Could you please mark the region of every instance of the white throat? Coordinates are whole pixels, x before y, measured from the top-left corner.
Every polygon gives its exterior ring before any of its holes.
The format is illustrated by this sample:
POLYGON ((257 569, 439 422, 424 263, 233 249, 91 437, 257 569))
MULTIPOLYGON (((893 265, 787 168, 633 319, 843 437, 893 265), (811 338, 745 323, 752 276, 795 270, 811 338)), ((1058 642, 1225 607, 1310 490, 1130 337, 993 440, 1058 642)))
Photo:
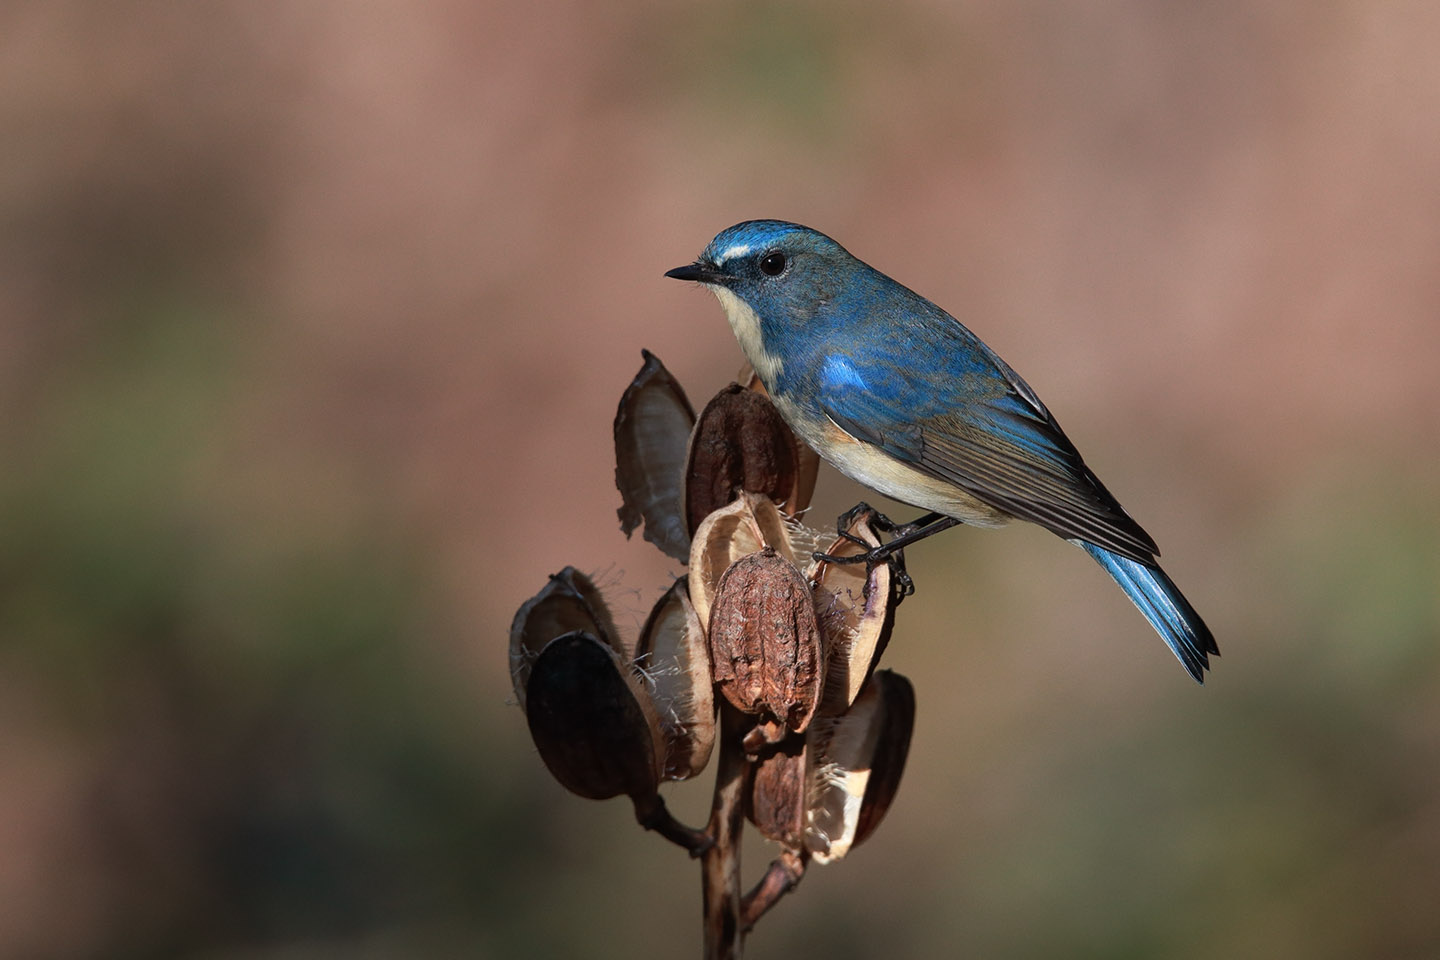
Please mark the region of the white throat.
POLYGON ((780 357, 767 351, 764 347, 760 319, 753 309, 726 287, 716 284, 706 284, 707 288, 716 296, 742 349, 750 363, 767 387, 772 387, 784 367, 780 357))

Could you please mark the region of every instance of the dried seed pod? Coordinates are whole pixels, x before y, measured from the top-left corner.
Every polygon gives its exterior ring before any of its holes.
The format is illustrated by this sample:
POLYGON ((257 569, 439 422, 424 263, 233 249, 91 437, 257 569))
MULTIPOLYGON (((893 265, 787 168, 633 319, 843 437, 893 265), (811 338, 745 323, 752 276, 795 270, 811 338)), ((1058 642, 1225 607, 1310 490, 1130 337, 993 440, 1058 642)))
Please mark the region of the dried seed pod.
POLYGON ((873 832, 888 810, 898 788, 908 752, 915 715, 914 690, 907 679, 886 669, 876 672, 848 712, 838 717, 818 719, 807 736, 810 762, 807 775, 807 822, 805 844, 819 863, 827 863, 839 859, 873 832))
MULTIPOLYGON (((787 495, 776 500, 783 512, 792 519, 800 517, 809 507, 816 485, 821 458, 814 449, 792 433, 797 464, 795 484, 787 495)), ((769 399, 769 394, 763 383, 751 368, 747 367, 737 379, 748 389, 769 399)))
POLYGON ((542 649, 559 635, 579 630, 592 634, 623 655, 619 634, 603 599, 591 580, 573 567, 569 566, 551 576, 546 586, 536 595, 521 606, 512 621, 509 652, 511 676, 517 698, 523 708, 526 702, 526 687, 531 666, 542 649))
POLYGON ((702 523, 693 540, 689 565, 690 598, 702 625, 708 627, 714 594, 721 577, 733 562, 766 546, 771 547, 784 558, 793 562, 793 553, 788 530, 774 503, 764 496, 746 493, 732 503, 714 512, 702 523))
POLYGON ((561 784, 581 797, 605 799, 622 794, 643 798, 656 793, 661 755, 657 749, 659 724, 648 696, 614 649, 587 633, 576 631, 553 639, 536 658, 528 677, 526 714, 532 737, 546 766, 561 784))
POLYGON ((734 500, 740 490, 762 494, 780 503, 795 497, 799 476, 798 442, 768 398, 734 383, 721 390, 700 413, 690 439, 685 474, 685 517, 692 535, 708 515, 734 500))
MULTIPOLYGON (((816 561, 806 575, 816 584, 815 597, 817 616, 829 650, 826 683, 820 707, 821 715, 833 715, 843 712, 852 704, 887 644, 893 625, 895 603, 892 588, 892 570, 888 563, 877 564, 867 570, 866 564, 841 564, 816 561)), ((863 514, 853 522, 847 532, 861 539, 870 547, 880 546, 880 541, 863 514)), ((841 536, 823 552, 837 556, 856 556, 866 548, 841 536)))
POLYGON ((815 712, 823 680, 824 656, 809 585, 796 568, 771 548, 738 559, 723 575, 716 591, 708 634, 715 683, 727 700, 742 712, 760 717, 761 723, 771 719, 791 732, 803 732, 815 712))
POLYGON ((700 772, 708 761, 716 736, 715 706, 706 637, 690 600, 687 580, 677 580, 655 605, 641 631, 633 666, 647 681, 666 743, 663 777, 682 781, 700 772))
POLYGON ((685 562, 689 557, 690 532, 684 521, 683 503, 687 446, 696 418, 682 387, 656 357, 643 349, 644 365, 621 397, 614 423, 616 458, 616 483, 624 501, 618 512, 622 529, 627 537, 643 522, 645 539, 676 560, 685 562))
POLYGON ((808 510, 816 486, 821 459, 818 453, 797 437, 796 439, 797 463, 796 482, 790 493, 781 503, 781 507, 787 516, 798 519, 808 510))
POLYGON ((805 842, 807 769, 806 760, 806 742, 804 736, 790 736, 773 748, 766 751, 756 760, 746 801, 746 815, 763 836, 798 852, 805 842))

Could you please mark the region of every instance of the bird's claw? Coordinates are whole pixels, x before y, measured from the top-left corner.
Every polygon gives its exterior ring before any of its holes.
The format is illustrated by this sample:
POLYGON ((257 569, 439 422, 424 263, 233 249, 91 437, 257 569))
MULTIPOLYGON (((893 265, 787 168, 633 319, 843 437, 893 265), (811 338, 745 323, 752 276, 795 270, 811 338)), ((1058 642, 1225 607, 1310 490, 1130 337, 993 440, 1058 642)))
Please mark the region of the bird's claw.
MULTIPOLYGON (((816 560, 829 563, 846 564, 866 563, 867 572, 880 562, 890 563, 892 571, 892 587, 897 602, 914 593, 914 583, 906 570, 903 549, 906 544, 922 538, 931 532, 959 522, 936 513, 929 513, 910 523, 898 524, 863 501, 839 516, 836 523, 839 537, 865 549, 851 557, 819 553, 813 554, 816 560), (872 531, 891 535, 891 541, 874 547, 858 536, 849 532, 849 528, 862 516, 866 518, 872 531)), ((866 596, 869 589, 867 575, 866 596)))
POLYGON ((844 565, 850 565, 862 563, 866 564, 867 576, 863 594, 869 599, 869 572, 879 563, 889 563, 892 574, 892 587, 896 602, 914 593, 914 583, 906 569, 903 548, 892 549, 887 543, 873 548, 860 541, 860 545, 868 547, 865 552, 842 556, 817 552, 812 554, 813 559, 820 562, 844 565))
POLYGON ((874 508, 866 502, 862 501, 837 517, 836 528, 843 537, 861 543, 854 536, 847 533, 848 529, 858 518, 868 515, 869 524, 874 531, 884 533, 894 533, 902 528, 884 514, 874 508))
POLYGON ((836 530, 839 537, 860 547, 869 548, 870 544, 858 536, 849 532, 852 525, 861 517, 869 514, 872 527, 876 526, 879 520, 887 520, 866 502, 862 501, 838 516, 836 523, 836 530))

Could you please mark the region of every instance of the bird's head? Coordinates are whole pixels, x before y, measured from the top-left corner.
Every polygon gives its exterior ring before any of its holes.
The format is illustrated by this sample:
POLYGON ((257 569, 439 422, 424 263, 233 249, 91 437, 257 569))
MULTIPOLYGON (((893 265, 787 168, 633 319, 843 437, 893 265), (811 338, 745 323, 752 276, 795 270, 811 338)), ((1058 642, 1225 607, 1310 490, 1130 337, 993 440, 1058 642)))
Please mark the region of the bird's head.
POLYGON ((829 300, 847 272, 859 263, 844 248, 827 236, 803 225, 775 220, 751 220, 734 225, 715 237, 695 262, 666 272, 667 277, 698 282, 717 290, 729 291, 763 316, 781 312, 787 316, 808 315, 816 304, 829 300))
POLYGON ((755 220, 738 223, 717 235, 694 263, 667 271, 667 277, 701 283, 713 292, 719 300, 742 347, 763 380, 770 384, 803 328, 838 297, 845 284, 866 267, 827 235, 798 224, 773 220, 755 220))

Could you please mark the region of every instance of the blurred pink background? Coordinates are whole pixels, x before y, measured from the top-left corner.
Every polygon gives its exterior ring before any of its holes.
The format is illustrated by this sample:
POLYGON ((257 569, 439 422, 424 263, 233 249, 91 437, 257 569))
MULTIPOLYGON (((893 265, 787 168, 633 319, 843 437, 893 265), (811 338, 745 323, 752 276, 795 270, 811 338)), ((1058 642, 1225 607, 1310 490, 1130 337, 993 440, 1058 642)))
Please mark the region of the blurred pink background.
MULTIPOLYGON (((910 551, 918 593, 905 604, 886 663, 915 680, 920 712, 905 783, 884 827, 843 863, 814 871, 751 937, 750 956, 1420 957, 1440 950, 1440 204, 1440 9, 1431 3, 660 3, 104 4, 52 0, 0 10, 0 457, 0 955, 17 957, 674 956, 698 950, 698 870, 679 852, 634 828, 624 804, 579 801, 547 778, 511 698, 503 651, 513 610, 566 563, 599 577, 623 626, 634 630, 677 566, 618 530, 610 431, 616 400, 650 348, 702 403, 741 369, 740 351, 710 296, 661 277, 734 221, 769 216, 808 223, 960 317, 1030 380, 1108 486, 1161 543, 1167 568, 1206 617, 1224 653, 1205 689, 1196 688, 1095 565, 1040 530, 952 531, 910 551)), ((826 467, 815 516, 829 519, 862 493, 826 467)), ((683 817, 703 819, 705 784, 671 794, 683 817)))

